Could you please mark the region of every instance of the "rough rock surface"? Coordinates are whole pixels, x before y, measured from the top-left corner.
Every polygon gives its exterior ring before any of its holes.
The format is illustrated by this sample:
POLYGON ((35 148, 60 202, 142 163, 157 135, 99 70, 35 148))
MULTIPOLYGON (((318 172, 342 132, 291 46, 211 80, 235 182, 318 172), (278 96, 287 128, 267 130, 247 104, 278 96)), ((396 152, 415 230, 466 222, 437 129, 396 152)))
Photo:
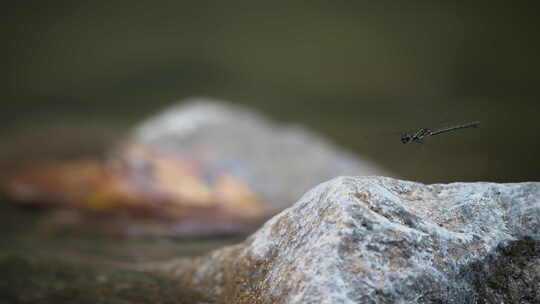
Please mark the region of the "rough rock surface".
POLYGON ((214 251, 193 261, 161 265, 193 288, 208 294, 218 302, 229 303, 540 303, 540 183, 497 184, 493 183, 460 183, 428 185, 382 177, 341 177, 322 184, 307 193, 295 204, 274 217, 243 243, 214 251))

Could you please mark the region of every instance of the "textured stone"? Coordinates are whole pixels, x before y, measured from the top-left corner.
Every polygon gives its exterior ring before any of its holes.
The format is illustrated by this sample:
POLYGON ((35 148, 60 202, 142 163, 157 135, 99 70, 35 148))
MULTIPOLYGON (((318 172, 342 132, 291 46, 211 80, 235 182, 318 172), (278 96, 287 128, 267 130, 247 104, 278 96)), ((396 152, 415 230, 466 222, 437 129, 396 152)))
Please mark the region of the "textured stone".
POLYGON ((295 204, 274 217, 243 243, 217 250, 194 260, 162 265, 162 270, 168 271, 196 290, 205 292, 220 303, 540 303, 540 183, 497 184, 493 183, 460 183, 428 185, 382 177, 341 177, 322 184, 309 191, 295 204))

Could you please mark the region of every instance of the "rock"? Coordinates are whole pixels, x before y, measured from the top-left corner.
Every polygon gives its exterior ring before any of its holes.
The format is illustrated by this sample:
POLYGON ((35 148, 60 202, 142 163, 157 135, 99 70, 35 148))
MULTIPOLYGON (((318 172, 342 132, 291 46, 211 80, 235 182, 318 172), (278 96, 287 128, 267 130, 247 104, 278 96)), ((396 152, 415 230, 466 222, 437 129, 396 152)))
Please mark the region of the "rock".
MULTIPOLYGON (((200 98, 185 100, 153 116, 136 126, 130 136, 111 151, 104 160, 90 159, 40 164, 9 177, 2 188, 9 197, 26 205, 35 204, 58 208, 77 209, 100 221, 93 226, 105 227, 109 231, 132 235, 195 235, 251 232, 272 215, 289 206, 305 191, 317 183, 337 175, 350 174, 385 174, 382 170, 364 160, 333 146, 324 139, 298 126, 284 126, 270 121, 251 110, 214 100, 200 98)), ((56 226, 53 215, 48 226, 56 226)))
MULTIPOLYGON (((179 103, 151 117, 137 126, 127 144, 123 146, 117 154, 122 159, 128 159, 127 163, 132 164, 130 156, 133 150, 138 150, 142 147, 178 156, 190 157, 195 163, 204 164, 210 178, 213 171, 225 171, 247 184, 261 198, 266 210, 273 212, 280 211, 293 203, 307 190, 324 181, 339 175, 379 175, 387 173, 375 164, 350 153, 332 144, 326 139, 298 125, 284 125, 269 120, 253 110, 216 100, 201 98, 192 98, 179 103)), ((130 168, 141 167, 140 161, 136 161, 130 168)), ((146 158, 137 156, 138 160, 146 158)))
POLYGON ((216 302, 225 303, 540 303, 540 183, 497 184, 493 183, 460 183, 428 185, 382 177, 340 177, 320 185, 308 192, 295 204, 274 217, 243 243, 217 250, 191 261, 162 265, 162 269, 178 277, 182 283, 198 291, 208 293, 216 302))

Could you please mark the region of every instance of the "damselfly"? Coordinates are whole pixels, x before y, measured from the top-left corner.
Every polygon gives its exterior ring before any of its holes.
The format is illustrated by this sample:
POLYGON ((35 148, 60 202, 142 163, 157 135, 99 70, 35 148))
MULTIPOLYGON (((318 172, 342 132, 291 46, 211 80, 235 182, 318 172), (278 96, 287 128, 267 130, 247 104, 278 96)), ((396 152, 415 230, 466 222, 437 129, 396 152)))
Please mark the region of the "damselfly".
POLYGON ((424 139, 429 136, 432 136, 467 128, 476 128, 480 126, 480 122, 476 121, 470 123, 459 125, 438 130, 434 131, 426 128, 422 128, 417 131, 413 133, 403 133, 401 136, 401 141, 403 144, 412 143, 423 143, 424 139))

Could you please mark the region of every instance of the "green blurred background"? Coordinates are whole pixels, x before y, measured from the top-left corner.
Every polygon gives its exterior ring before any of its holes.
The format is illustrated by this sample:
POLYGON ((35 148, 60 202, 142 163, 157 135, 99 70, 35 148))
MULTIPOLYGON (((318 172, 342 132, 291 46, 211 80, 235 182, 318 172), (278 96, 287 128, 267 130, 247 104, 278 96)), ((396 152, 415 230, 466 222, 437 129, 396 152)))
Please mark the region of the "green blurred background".
POLYGON ((21 158, 65 157, 102 152, 123 136, 134 123, 181 98, 201 95, 223 99, 255 108, 278 121, 303 124, 362 156, 374 161, 397 177, 425 182, 478 181, 510 182, 540 180, 538 131, 540 63, 539 15, 534 2, 417 1, 308 1, 302 2, 206 1, 16 1, 4 5, 2 12, 4 44, 1 57, 6 60, 2 96, 0 157, 3 167, 21 158), (435 128, 480 119, 482 128, 434 137, 424 148, 400 144, 398 132, 421 127, 435 128))

